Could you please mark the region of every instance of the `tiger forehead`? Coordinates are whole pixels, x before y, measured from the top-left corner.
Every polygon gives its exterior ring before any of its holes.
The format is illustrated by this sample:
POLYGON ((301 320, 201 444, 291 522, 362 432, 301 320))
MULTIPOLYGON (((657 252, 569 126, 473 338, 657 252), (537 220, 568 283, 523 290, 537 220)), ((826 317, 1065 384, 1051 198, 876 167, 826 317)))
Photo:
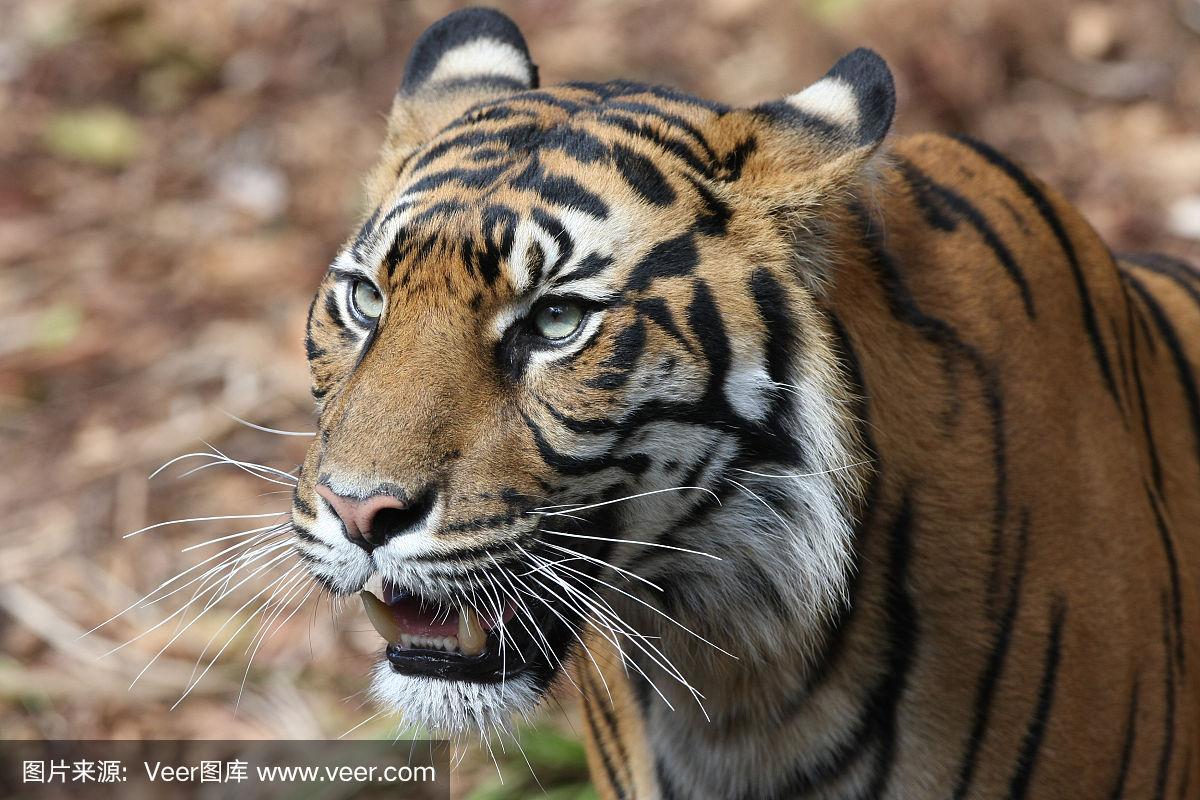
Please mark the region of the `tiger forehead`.
POLYGON ((453 262, 461 276, 493 286, 505 272, 516 290, 523 291, 547 279, 570 277, 580 265, 594 273, 630 242, 635 218, 643 228, 656 210, 679 217, 682 204, 696 206, 716 219, 727 213, 705 185, 717 176, 724 165, 704 135, 704 125, 724 113, 722 107, 665 89, 619 82, 607 84, 573 84, 546 90, 524 92, 474 107, 405 159, 397 169, 396 190, 362 227, 347 255, 352 263, 381 266, 400 288, 408 288, 417 275, 453 262))

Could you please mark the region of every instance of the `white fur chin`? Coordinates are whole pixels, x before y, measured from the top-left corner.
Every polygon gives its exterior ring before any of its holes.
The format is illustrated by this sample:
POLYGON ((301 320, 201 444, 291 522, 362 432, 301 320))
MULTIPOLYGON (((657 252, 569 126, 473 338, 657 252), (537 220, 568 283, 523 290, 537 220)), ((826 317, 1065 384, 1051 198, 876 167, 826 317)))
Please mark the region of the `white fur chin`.
POLYGON ((375 668, 370 691, 373 700, 381 707, 398 711, 407 721, 417 724, 433 734, 454 736, 508 728, 513 716, 525 717, 537 706, 541 696, 531 676, 519 675, 502 683, 484 684, 396 674, 385 660, 375 668))

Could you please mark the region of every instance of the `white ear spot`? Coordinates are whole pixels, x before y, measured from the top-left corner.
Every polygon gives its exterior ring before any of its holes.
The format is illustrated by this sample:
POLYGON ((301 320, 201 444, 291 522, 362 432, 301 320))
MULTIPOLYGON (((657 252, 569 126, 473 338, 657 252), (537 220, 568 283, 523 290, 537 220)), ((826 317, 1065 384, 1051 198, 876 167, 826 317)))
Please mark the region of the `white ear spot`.
POLYGON ((431 84, 491 77, 512 79, 526 85, 532 84, 533 78, 527 57, 514 46, 491 38, 473 40, 453 48, 442 55, 428 80, 431 84))
POLYGON ((802 91, 787 98, 787 103, 802 112, 854 132, 858 132, 860 121, 860 113, 859 104, 854 91, 848 83, 836 77, 825 77, 802 91))

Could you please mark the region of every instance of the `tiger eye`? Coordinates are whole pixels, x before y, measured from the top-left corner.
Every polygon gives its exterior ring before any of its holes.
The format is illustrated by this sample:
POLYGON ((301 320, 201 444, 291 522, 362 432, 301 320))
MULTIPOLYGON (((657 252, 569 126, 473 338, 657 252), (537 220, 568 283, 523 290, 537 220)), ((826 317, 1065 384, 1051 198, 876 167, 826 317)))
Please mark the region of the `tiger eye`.
POLYGON ((560 340, 569 337, 580 327, 584 316, 583 309, 578 303, 567 300, 556 300, 541 307, 534 316, 533 323, 539 335, 551 340, 560 340))
POLYGON ((377 320, 381 315, 384 308, 383 296, 373 284, 364 280, 359 280, 354 283, 351 296, 354 309, 363 317, 370 320, 377 320))

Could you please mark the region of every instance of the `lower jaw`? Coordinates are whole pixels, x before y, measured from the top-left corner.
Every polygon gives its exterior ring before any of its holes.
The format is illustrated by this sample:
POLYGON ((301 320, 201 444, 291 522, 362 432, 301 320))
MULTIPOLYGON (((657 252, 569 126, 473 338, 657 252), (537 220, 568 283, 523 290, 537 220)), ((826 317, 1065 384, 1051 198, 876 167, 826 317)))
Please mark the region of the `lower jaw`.
POLYGON ((500 683, 512 679, 526 671, 532 664, 510 646, 503 651, 489 649, 479 656, 473 656, 428 650, 405 649, 396 644, 389 644, 385 651, 385 657, 393 672, 404 675, 474 683, 500 683))
POLYGON ((502 684, 520 677, 528 679, 541 690, 548 688, 562 663, 566 661, 577 623, 544 614, 521 622, 511 622, 488 632, 483 653, 468 656, 460 651, 404 647, 396 643, 389 643, 384 652, 386 667, 394 674, 405 676, 471 684, 502 684))
POLYGON ((544 695, 544 689, 529 670, 500 683, 476 683, 460 680, 445 680, 424 676, 397 673, 385 659, 377 665, 370 691, 374 703, 384 710, 398 713, 404 723, 415 725, 427 735, 454 737, 463 736, 476 737, 482 732, 505 730, 534 710, 544 695))

